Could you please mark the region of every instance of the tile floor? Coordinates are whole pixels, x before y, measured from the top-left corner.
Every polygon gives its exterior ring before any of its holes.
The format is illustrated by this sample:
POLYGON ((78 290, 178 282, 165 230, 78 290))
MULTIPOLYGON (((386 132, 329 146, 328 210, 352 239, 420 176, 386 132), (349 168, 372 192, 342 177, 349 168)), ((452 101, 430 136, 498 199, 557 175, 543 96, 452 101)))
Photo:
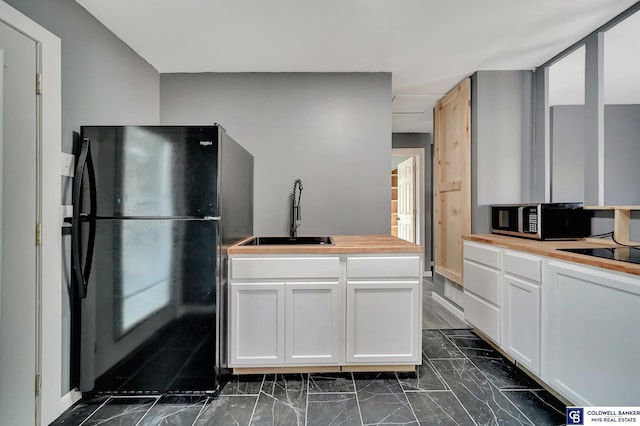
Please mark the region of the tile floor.
POLYGON ((53 425, 323 425, 564 425, 566 407, 515 367, 469 329, 423 330, 423 363, 417 373, 358 374, 234 376, 216 399, 196 396, 118 397, 99 396, 76 405, 63 414, 53 425))

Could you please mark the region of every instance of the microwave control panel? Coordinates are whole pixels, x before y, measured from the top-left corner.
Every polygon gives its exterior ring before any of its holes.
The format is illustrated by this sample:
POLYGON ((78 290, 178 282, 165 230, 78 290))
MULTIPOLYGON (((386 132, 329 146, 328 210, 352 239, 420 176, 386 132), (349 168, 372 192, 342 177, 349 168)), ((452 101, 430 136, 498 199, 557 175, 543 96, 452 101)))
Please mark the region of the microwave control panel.
POLYGON ((537 233, 537 213, 535 212, 530 212, 529 215, 528 232, 535 233, 537 233))
POLYGON ((525 208, 522 217, 523 221, 522 225, 522 231, 526 233, 536 234, 538 231, 538 210, 536 206, 530 206, 525 208))

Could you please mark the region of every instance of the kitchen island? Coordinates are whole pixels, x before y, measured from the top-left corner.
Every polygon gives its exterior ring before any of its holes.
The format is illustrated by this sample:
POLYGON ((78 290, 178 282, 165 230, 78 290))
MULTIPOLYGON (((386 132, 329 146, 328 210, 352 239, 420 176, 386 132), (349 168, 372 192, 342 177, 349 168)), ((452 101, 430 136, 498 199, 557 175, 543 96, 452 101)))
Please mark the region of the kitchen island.
POLYGON ((239 243, 229 248, 228 337, 229 344, 228 365, 238 374, 274 372, 400 371, 412 371, 421 362, 422 273, 423 269, 422 247, 391 236, 331 236, 335 244, 250 246, 239 243))

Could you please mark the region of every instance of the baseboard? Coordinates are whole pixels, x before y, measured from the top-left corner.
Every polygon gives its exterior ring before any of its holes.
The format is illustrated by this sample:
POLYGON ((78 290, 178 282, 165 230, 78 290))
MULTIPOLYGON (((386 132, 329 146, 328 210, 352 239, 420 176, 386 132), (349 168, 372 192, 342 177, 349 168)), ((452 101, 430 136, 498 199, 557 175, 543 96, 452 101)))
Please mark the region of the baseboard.
POLYGON ((423 277, 432 277, 433 275, 431 270, 427 271, 424 271, 423 273, 423 277))
POLYGON ((433 291, 432 296, 433 300, 438 303, 458 318, 466 322, 464 318, 464 312, 453 304, 433 291))

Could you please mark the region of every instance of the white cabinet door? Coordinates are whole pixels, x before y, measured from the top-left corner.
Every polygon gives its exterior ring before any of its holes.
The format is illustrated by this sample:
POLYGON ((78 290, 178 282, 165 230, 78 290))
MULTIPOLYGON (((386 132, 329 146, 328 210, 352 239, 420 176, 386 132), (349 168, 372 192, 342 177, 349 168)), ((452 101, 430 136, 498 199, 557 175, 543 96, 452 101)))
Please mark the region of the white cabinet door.
POLYGON ((230 345, 230 366, 267 365, 282 365, 284 361, 284 283, 231 283, 231 306, 229 310, 231 322, 230 345))
POLYGON ((504 349, 532 372, 538 375, 540 374, 541 338, 541 315, 540 286, 532 284, 508 275, 504 275, 503 282, 505 294, 505 302, 503 308, 503 327, 502 345, 504 349))
POLYGON ((347 282, 347 325, 346 348, 347 363, 369 364, 421 364, 421 314, 420 281, 415 281, 367 281, 347 282))
POLYGON ((338 324, 342 324, 340 312, 339 283, 335 282, 302 282, 298 283, 286 282, 285 287, 285 305, 286 309, 285 322, 285 363, 290 364, 303 365, 339 364, 342 359, 339 355, 340 351, 339 339, 345 333, 340 333, 338 324))
POLYGON ((548 265, 543 290, 543 352, 542 379, 576 405, 589 406, 637 406, 640 401, 640 333, 638 329, 640 322, 640 277, 625 274, 606 272, 600 269, 584 267, 567 262, 551 261, 548 265))

